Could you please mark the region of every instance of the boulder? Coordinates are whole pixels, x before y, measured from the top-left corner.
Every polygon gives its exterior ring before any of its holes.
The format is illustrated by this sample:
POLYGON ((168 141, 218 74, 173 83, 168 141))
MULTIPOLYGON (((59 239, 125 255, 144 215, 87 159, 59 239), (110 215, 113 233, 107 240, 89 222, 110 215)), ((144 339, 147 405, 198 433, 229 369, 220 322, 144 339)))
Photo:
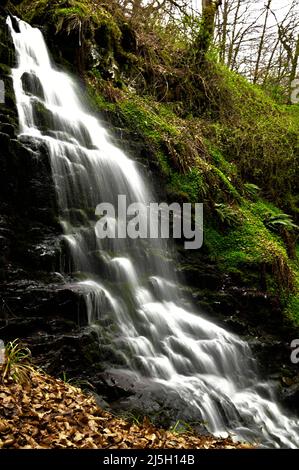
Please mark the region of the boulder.
POLYGON ((22 85, 24 92, 29 95, 33 95, 43 100, 44 100, 44 93, 42 85, 38 77, 33 73, 29 73, 25 72, 21 77, 22 85))

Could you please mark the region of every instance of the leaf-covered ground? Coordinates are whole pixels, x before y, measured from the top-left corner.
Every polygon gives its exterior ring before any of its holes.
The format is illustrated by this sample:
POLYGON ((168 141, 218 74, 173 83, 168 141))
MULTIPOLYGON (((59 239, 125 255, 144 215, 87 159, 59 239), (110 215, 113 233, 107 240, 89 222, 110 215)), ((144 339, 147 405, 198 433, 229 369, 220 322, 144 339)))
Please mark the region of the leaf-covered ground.
POLYGON ((119 448, 123 449, 142 448, 173 448, 177 449, 200 448, 249 448, 244 444, 235 444, 229 439, 223 440, 211 437, 202 437, 190 434, 177 434, 166 430, 155 428, 146 418, 141 425, 133 424, 121 418, 114 416, 98 407, 93 397, 84 394, 81 390, 62 381, 32 370, 27 384, 16 384, 10 377, 0 384, 0 448, 103 448, 108 449, 119 448))

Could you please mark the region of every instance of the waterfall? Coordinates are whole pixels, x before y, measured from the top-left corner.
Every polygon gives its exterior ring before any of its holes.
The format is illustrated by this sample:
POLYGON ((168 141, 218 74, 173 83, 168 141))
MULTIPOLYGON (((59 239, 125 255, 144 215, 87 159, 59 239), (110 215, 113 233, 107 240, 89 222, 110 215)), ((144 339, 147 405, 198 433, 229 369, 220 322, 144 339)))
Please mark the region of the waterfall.
POLYGON ((117 206, 118 195, 126 195, 128 202, 150 203, 155 199, 135 163, 123 151, 114 145, 103 125, 81 104, 79 87, 68 75, 58 70, 52 62, 41 31, 16 18, 18 25, 17 31, 8 17, 7 22, 10 28, 16 51, 17 65, 12 74, 20 124, 19 139, 40 140, 49 152, 65 241, 70 252, 72 274, 77 280, 77 288, 85 299, 89 324, 98 331, 99 343, 107 368, 113 373, 126 375, 136 383, 146 383, 149 391, 160 390, 172 397, 178 396, 186 408, 191 409, 210 432, 220 436, 232 433, 237 439, 253 441, 267 447, 299 447, 299 421, 287 415, 276 402, 273 386, 260 379, 255 361, 247 343, 216 325, 194 309, 180 293, 167 244, 160 240, 98 239, 95 233, 95 207, 103 201, 117 206))

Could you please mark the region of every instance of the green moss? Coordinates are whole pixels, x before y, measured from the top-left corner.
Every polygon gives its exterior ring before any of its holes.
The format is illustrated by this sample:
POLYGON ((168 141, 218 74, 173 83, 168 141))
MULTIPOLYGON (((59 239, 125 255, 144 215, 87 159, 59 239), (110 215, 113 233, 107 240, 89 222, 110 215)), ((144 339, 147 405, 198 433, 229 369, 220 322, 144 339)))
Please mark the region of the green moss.
POLYGON ((285 314, 289 317, 291 321, 298 325, 299 325, 299 295, 293 295, 291 296, 290 296, 285 310, 285 314))
MULTIPOLYGON (((241 179, 258 185, 273 202, 282 207, 287 207, 289 199, 298 185, 297 179, 299 156, 299 115, 298 106, 286 107, 277 104, 258 87, 251 84, 244 78, 230 71, 218 64, 214 64, 212 72, 218 88, 212 91, 217 101, 217 113, 205 123, 204 127, 206 134, 213 146, 220 150, 225 160, 235 166, 241 179)), ((226 173, 230 169, 226 166, 226 173)))
POLYGON ((294 288, 294 270, 288 258, 286 250, 281 239, 267 230, 261 218, 255 214, 256 208, 254 204, 243 203, 240 209, 242 216, 242 223, 223 233, 214 225, 210 223, 205 229, 205 243, 214 260, 216 261, 221 269, 226 272, 233 272, 241 268, 246 270, 246 266, 268 266, 273 274, 276 282, 276 290, 280 291, 284 289, 291 292, 294 288))
POLYGON ((263 220, 266 214, 269 213, 278 214, 282 211, 278 208, 272 203, 268 201, 262 199, 258 199, 255 203, 251 205, 253 213, 257 216, 261 218, 263 220))
POLYGON ((10 76, 11 70, 11 68, 5 64, 0 63, 0 71, 1 75, 5 75, 10 76))
POLYGON ((134 127, 145 135, 158 143, 163 135, 175 136, 179 135, 179 130, 168 121, 166 121, 162 114, 162 118, 159 113, 151 107, 151 105, 144 100, 136 98, 132 100, 132 96, 130 99, 124 100, 120 105, 122 112, 131 122, 134 127))
POLYGON ((213 166, 213 170, 216 174, 220 183, 222 186, 224 191, 234 199, 236 200, 240 200, 240 195, 233 185, 232 184, 229 179, 231 177, 225 175, 219 168, 213 166))
POLYGON ((46 8, 50 6, 50 4, 49 0, 23 0, 19 6, 18 9, 24 20, 30 22, 35 18, 39 18, 45 12, 46 8))
POLYGON ((233 163, 227 161, 219 149, 214 147, 213 146, 208 140, 205 140, 205 142, 214 165, 218 168, 225 174, 226 174, 228 178, 232 178, 237 176, 237 166, 233 163))
POLYGON ((85 8, 80 5, 80 6, 71 7, 67 8, 59 8, 55 9, 54 15, 57 17, 65 16, 65 17, 73 15, 77 15, 79 17, 83 17, 86 13, 86 8, 85 8))
POLYGON ((178 119, 171 111, 147 98, 142 98, 135 95, 125 94, 122 99, 118 102, 116 107, 117 111, 122 117, 128 128, 136 132, 145 139, 153 150, 163 174, 170 176, 173 171, 188 173, 194 165, 197 157, 197 151, 195 147, 191 136, 185 135, 185 126, 182 126, 182 120, 178 119))
MULTIPOLYGON (((115 104, 108 101, 105 98, 102 93, 99 93, 94 85, 94 81, 89 81, 87 88, 87 97, 91 106, 92 107, 94 111, 115 111, 116 108, 115 104)), ((102 80, 100 75, 98 71, 93 69, 92 74, 94 77, 95 75, 98 82, 102 80)))
POLYGON ((171 172, 171 181, 168 187, 168 191, 173 191, 174 193, 182 195, 183 197, 191 202, 195 203, 201 200, 205 195, 208 189, 205 181, 203 177, 198 168, 193 168, 185 174, 181 174, 176 172, 171 172))
POLYGON ((112 18, 107 11, 99 5, 95 8, 92 2, 88 0, 24 0, 19 7, 19 11, 27 21, 31 21, 36 18, 42 18, 43 16, 49 18, 51 17, 56 20, 62 17, 72 17, 76 16, 84 20, 89 18, 93 20, 95 24, 100 24, 105 19, 112 18))

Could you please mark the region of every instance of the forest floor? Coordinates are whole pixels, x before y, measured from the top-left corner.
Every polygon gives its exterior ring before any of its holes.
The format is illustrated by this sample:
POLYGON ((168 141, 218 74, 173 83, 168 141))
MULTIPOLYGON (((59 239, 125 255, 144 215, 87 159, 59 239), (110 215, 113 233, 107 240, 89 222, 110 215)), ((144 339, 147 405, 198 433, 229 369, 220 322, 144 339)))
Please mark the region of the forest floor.
POLYGON ((15 448, 19 449, 44 448, 61 448, 136 449, 140 448, 181 449, 214 449, 251 448, 249 444, 234 443, 231 438, 221 439, 209 436, 201 436, 188 432, 183 433, 173 432, 155 427, 145 418, 142 423, 134 423, 105 411, 98 406, 94 397, 85 393, 80 389, 59 379, 54 378, 31 368, 27 375, 27 380, 21 384, 16 382, 10 377, 4 379, 0 385, 0 448, 15 448))

